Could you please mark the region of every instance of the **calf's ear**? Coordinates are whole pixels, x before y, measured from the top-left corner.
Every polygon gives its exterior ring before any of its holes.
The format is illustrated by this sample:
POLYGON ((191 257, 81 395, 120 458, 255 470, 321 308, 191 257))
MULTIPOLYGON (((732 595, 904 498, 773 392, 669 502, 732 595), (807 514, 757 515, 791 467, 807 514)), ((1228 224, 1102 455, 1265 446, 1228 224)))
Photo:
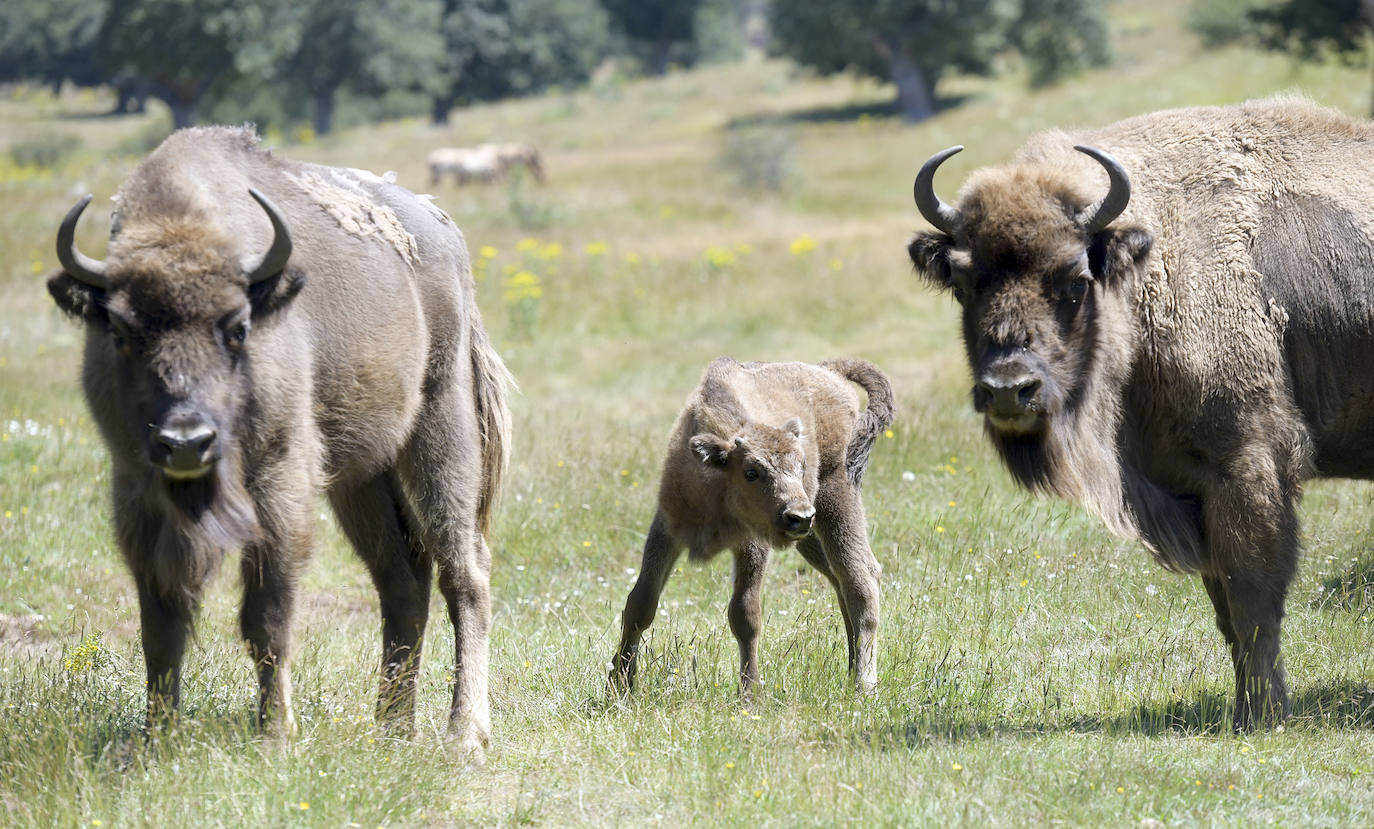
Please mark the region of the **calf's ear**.
POLYGON ((803 432, 803 424, 799 417, 792 417, 783 425, 783 429, 789 433, 795 438, 801 439, 803 432))
POLYGON ((1147 259, 1152 247, 1153 237, 1149 231, 1137 226, 1110 227, 1096 234, 1089 246, 1089 266, 1094 278, 1106 285, 1112 285, 1120 281, 1135 267, 1147 259))
POLYGON ((689 439, 689 446, 702 462, 710 466, 725 467, 733 444, 717 436, 707 433, 701 433, 689 439))
POLYGON ((57 305, 64 313, 83 322, 104 325, 107 321, 104 305, 106 296, 105 290, 81 281, 62 271, 58 271, 49 276, 47 283, 48 290, 57 305))
POLYGON ((947 234, 940 232, 925 231, 916 233, 908 243, 908 252, 918 274, 923 277, 935 287, 941 289, 949 289, 953 288, 952 271, 950 264, 950 253, 955 241, 947 234))

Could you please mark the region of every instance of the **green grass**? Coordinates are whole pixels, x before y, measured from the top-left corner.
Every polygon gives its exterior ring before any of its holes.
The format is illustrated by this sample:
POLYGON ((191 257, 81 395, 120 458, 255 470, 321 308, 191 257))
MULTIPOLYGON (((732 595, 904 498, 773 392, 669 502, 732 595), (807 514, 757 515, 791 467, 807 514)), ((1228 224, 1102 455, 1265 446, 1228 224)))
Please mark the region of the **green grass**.
POLYGON ((494 541, 493 746, 485 768, 466 768, 442 749, 453 636, 436 600, 420 688, 419 735, 397 743, 371 728, 380 627, 371 583, 324 511, 297 618, 295 676, 300 735, 285 745, 258 739, 249 726, 254 682, 236 629, 237 559, 213 581, 186 670, 184 724, 155 745, 140 738, 143 686, 136 599, 109 532, 107 460, 77 390, 81 331, 60 317, 43 288, 57 222, 79 193, 96 192, 79 243, 100 255, 112 193, 163 116, 99 118, 99 96, 27 93, 0 102, 0 147, 65 134, 81 140, 53 171, 0 168, 0 616, 0 826, 189 825, 449 826, 458 824, 1069 825, 1368 825, 1374 812, 1374 608, 1370 608, 1369 488, 1344 481, 1311 484, 1303 510, 1306 555, 1289 604, 1284 648, 1297 714, 1282 733, 1229 735, 1230 668, 1197 580, 1170 575, 1074 505, 1031 498, 1013 487, 979 432, 951 301, 918 287, 905 260, 904 239, 919 223, 909 199, 913 171, 935 148, 968 145, 941 176, 949 193, 971 168, 1003 159, 1033 129, 1093 124, 1165 106, 1235 101, 1288 88, 1363 115, 1371 83, 1364 68, 1295 65, 1285 58, 1237 49, 1203 55, 1179 26, 1184 0, 1122 0, 1112 6, 1118 64, 1050 90, 1029 93, 1016 71, 993 81, 955 78, 941 91, 965 103, 916 128, 882 114, 891 90, 861 79, 817 79, 767 60, 463 111, 442 131, 415 120, 378 125, 279 150, 292 157, 398 172, 400 182, 425 192, 423 157, 434 146, 511 138, 543 147, 551 183, 518 194, 547 227, 522 229, 508 187, 434 190, 476 248, 495 248, 479 275, 479 299, 493 338, 517 375, 515 454, 494 541), (679 407, 709 359, 723 353, 746 359, 871 358, 891 375, 901 405, 893 437, 879 441, 865 485, 873 547, 885 569, 878 694, 860 701, 846 688, 841 620, 827 585, 790 550, 777 554, 765 589, 762 693, 746 708, 735 691, 736 650, 725 620, 729 562, 682 566, 669 584, 632 699, 611 705, 601 689, 653 503, 664 440, 679 407), (792 173, 779 193, 742 192, 722 157, 732 128, 786 130, 792 173), (506 280, 520 270, 538 277, 534 327, 505 305, 506 280), (789 252, 806 235, 815 250, 789 252))

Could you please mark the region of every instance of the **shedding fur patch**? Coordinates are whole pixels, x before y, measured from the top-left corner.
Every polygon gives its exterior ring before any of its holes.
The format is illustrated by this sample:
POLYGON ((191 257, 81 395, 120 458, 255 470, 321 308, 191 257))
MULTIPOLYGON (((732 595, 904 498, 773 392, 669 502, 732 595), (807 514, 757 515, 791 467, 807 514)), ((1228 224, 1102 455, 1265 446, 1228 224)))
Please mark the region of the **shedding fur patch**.
POLYGON ((407 231, 397 215, 389 206, 377 203, 360 187, 358 178, 350 178, 344 171, 333 170, 331 174, 332 182, 316 172, 305 172, 299 175, 286 174, 299 186, 347 232, 359 238, 376 237, 391 246, 410 268, 414 268, 418 255, 417 243, 413 235, 407 231))

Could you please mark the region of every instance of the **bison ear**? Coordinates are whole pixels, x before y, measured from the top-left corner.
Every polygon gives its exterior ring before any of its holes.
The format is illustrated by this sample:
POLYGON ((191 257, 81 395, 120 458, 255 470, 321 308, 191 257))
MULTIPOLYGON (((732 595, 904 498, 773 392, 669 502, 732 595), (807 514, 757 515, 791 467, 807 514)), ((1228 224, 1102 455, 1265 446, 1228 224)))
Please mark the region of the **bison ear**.
POLYGON ((783 424, 783 429, 789 433, 795 438, 801 439, 803 433, 803 425, 799 417, 793 417, 783 424))
POLYGON ((1095 235, 1089 248, 1089 266, 1094 277, 1106 285, 1116 284, 1132 269, 1145 260, 1151 251, 1153 239, 1151 232, 1139 227, 1109 227, 1095 235))
POLYGON ((925 231, 915 234, 908 245, 908 253, 918 273, 926 279, 934 286, 941 289, 949 289, 953 287, 952 269, 950 263, 950 253, 954 245, 954 240, 946 233, 925 231))
POLYGON ((306 284, 306 277, 303 271, 295 268, 287 268, 279 274, 249 285, 248 294, 252 310, 252 317, 258 319, 274 313, 287 306, 306 284))
POLYGON ((728 458, 732 447, 731 443, 717 436, 704 432, 693 437, 689 441, 689 446, 702 462, 710 466, 723 467, 727 464, 728 458))
POLYGON ((47 289, 59 308, 68 315, 87 323, 105 324, 107 318, 104 308, 106 291, 81 281, 61 270, 50 276, 47 281, 47 289))

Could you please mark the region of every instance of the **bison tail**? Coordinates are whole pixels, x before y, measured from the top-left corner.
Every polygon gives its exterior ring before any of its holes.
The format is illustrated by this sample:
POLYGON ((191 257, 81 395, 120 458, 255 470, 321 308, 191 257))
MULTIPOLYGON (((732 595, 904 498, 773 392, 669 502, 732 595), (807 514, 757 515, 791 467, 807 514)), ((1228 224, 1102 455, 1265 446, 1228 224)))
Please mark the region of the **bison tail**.
POLYGON ((868 464, 871 450, 879 435, 884 432, 893 421, 895 403, 893 390, 886 375, 874 365, 866 361, 853 359, 838 359, 820 363, 824 367, 835 372, 863 388, 868 395, 868 404, 857 420, 846 451, 846 469, 847 477, 855 487, 859 487, 868 464))
POLYGON ((492 346, 478 314, 474 308, 470 347, 473 372, 474 398, 481 442, 482 483, 478 505, 478 526, 483 535, 487 535, 498 498, 502 479, 509 461, 511 428, 511 416, 506 403, 506 391, 516 387, 516 382, 500 357, 492 346))

